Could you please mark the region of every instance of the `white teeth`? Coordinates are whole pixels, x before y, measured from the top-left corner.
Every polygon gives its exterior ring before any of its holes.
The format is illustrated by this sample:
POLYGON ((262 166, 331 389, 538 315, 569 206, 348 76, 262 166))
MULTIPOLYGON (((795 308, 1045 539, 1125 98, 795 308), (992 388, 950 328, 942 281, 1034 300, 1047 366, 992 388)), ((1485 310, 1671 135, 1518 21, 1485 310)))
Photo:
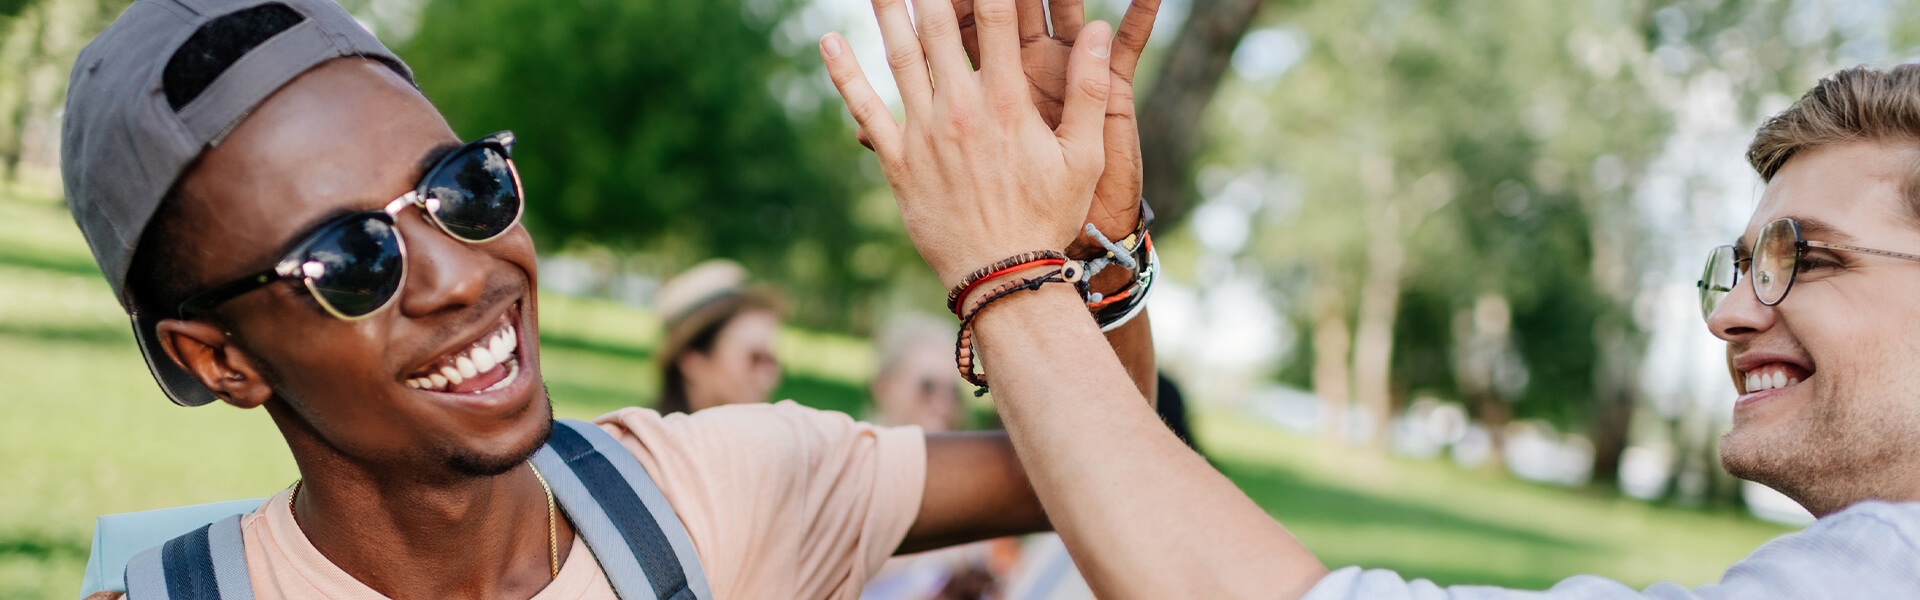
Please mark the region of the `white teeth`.
POLYGON ((418 380, 410 379, 405 382, 408 387, 416 389, 420 388, 417 381, 418 380))
POLYGON ((489 392, 505 388, 516 380, 518 371, 517 366, 517 362, 506 362, 508 371, 507 375, 499 381, 483 390, 483 392, 489 392))
POLYGON ((1750 393, 1758 391, 1758 376, 1750 372, 1745 379, 1745 390, 1750 393))
POLYGON ((487 353, 494 359, 496 363, 504 363, 511 355, 513 349, 512 344, 509 338, 503 334, 495 337, 491 340, 487 348, 487 353))
POLYGON ((450 382, 450 380, 440 373, 435 373, 430 375, 428 379, 430 380, 433 389, 444 389, 450 382))
POLYGON ((483 347, 476 348, 469 353, 476 371, 482 373, 491 371, 498 365, 500 361, 496 359, 488 348, 483 347))
POLYGON ((455 362, 455 366, 463 378, 472 378, 479 373, 473 361, 465 356, 458 356, 455 362))
POLYGON ((1783 372, 1775 371, 1771 376, 1772 387, 1777 388, 1785 387, 1786 383, 1786 377, 1783 372))
POLYGON ((1798 378, 1789 378, 1787 381, 1787 386, 1791 386, 1796 385, 1800 382, 1798 378))
POLYGON ((440 374, 445 376, 451 383, 457 385, 465 380, 466 376, 451 366, 446 366, 441 369, 440 374))

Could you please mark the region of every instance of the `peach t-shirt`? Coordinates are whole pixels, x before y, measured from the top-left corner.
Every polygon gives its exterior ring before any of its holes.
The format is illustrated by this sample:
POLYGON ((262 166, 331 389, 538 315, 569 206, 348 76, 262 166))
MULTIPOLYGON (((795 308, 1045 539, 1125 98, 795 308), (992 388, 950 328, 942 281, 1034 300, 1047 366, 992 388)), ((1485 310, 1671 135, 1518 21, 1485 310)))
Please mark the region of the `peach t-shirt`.
MULTIPOLYGON (((924 439, 917 427, 888 428, 857 422, 841 413, 820 411, 789 402, 718 407, 692 415, 662 416, 651 410, 628 407, 593 420, 633 452, 671 503, 691 537, 716 599, 810 598, 857 599, 868 576, 890 556, 913 523, 921 501, 926 464, 924 439)), ((384 598, 329 562, 311 544, 293 520, 284 490, 242 520, 243 534, 256 599, 263 600, 384 598)), ((600 569, 578 536, 558 578, 534 598, 540 600, 616 598, 600 569)))

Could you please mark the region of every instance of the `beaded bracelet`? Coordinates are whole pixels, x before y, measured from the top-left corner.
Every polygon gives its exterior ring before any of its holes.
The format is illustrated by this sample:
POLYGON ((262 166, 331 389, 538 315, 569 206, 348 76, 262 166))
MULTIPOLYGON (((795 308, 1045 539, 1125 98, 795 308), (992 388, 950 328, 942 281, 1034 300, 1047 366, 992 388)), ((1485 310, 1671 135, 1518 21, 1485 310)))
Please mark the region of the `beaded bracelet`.
POLYGON ((950 289, 947 306, 950 311, 960 316, 959 303, 963 296, 971 292, 977 284, 1014 271, 1034 266, 1046 260, 1046 264, 1063 264, 1069 260, 1064 253, 1052 250, 1037 250, 1016 255, 981 268, 968 275, 961 283, 950 289))
POLYGON ((956 365, 962 377, 977 388, 975 392, 976 397, 985 395, 988 390, 986 374, 974 360, 972 324, 983 311, 994 302, 1018 292, 1033 290, 1049 283, 1066 283, 1080 287, 1084 284, 1086 271, 1084 264, 1077 261, 1067 261, 1058 268, 1040 276, 1028 278, 1018 278, 998 285, 962 316, 960 329, 956 339, 956 365))

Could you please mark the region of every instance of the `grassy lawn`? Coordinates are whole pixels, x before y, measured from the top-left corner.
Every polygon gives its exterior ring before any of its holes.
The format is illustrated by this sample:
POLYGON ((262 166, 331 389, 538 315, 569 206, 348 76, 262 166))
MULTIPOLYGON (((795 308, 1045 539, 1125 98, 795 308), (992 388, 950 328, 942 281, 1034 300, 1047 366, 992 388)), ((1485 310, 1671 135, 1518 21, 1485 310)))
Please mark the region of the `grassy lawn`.
MULTIPOLYGON (((0 598, 72 598, 78 590, 95 515, 263 495, 290 483, 297 476, 284 446, 264 411, 243 411, 220 405, 185 410, 167 403, 149 378, 121 314, 64 209, 50 196, 0 191, 0 362, 0 492, 0 598)), ((1639 585, 1665 579, 1693 585, 1714 579, 1721 569, 1782 529, 1733 515, 1704 514, 1535 486, 1440 465, 1352 455, 1223 417, 1200 420, 1202 440, 1219 466, 1330 563, 1390 567, 1445 583, 1470 582, 1542 587, 1568 574, 1593 571, 1639 585)), ((654 316, 609 302, 542 295, 542 364, 560 416, 587 417, 621 406, 649 403, 658 377, 650 353, 660 334, 654 316)), ((790 371, 779 394, 825 408, 858 412, 873 357, 866 344, 842 336, 790 330, 782 343, 790 371)))

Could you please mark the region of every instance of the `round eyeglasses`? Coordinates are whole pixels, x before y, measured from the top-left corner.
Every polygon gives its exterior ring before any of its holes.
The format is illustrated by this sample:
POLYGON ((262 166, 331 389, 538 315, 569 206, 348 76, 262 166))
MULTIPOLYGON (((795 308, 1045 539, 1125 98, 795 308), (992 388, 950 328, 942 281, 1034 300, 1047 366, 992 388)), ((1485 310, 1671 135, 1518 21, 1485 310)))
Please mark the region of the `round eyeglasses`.
POLYGON ((1761 229, 1749 257, 1740 259, 1735 245, 1722 245, 1712 249, 1704 272, 1698 283, 1703 318, 1709 319, 1722 300, 1732 291, 1744 274, 1748 274, 1755 296, 1765 306, 1775 306, 1784 300, 1804 264, 1802 260, 1808 248, 1816 248, 1865 253, 1920 262, 1920 255, 1908 254, 1861 247, 1802 239, 1798 222, 1789 217, 1771 221, 1761 229))

